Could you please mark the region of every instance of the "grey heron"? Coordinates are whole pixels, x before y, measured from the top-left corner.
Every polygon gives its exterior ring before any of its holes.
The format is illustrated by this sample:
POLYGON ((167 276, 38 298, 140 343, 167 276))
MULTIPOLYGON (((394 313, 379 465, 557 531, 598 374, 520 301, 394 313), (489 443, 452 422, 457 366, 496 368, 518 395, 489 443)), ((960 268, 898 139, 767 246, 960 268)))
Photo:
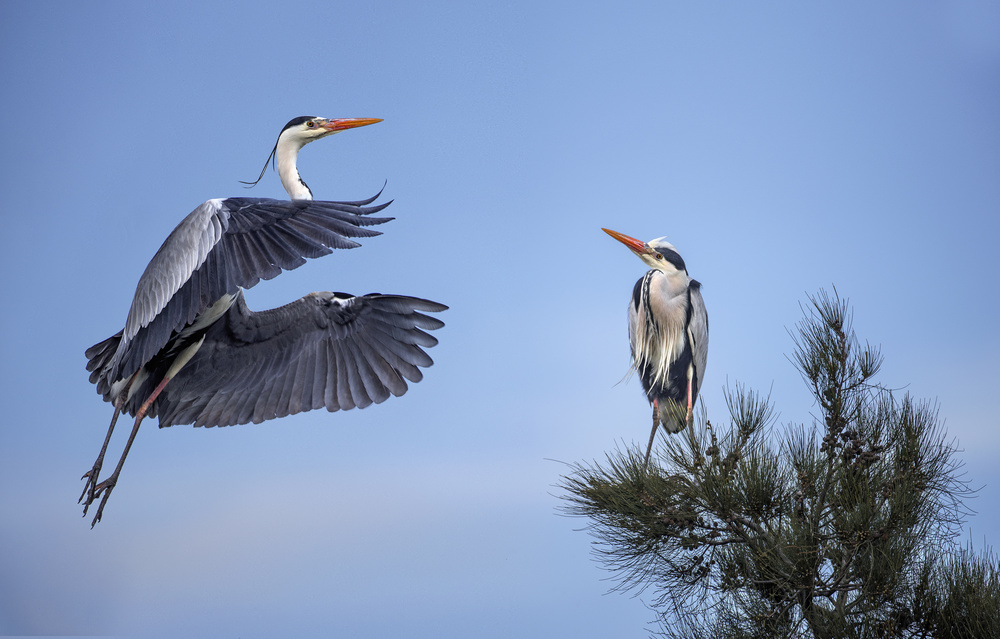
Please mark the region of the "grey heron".
POLYGON ((644 391, 653 408, 653 425, 645 459, 647 465, 658 426, 662 425, 668 433, 678 433, 692 422, 693 410, 703 378, 707 359, 709 329, 707 313, 700 290, 701 284, 689 276, 684 261, 673 245, 664 238, 644 242, 612 230, 601 229, 625 245, 651 269, 635 283, 628 309, 628 323, 633 369, 638 373, 644 391))
POLYGON ((379 195, 352 202, 315 201, 296 167, 297 153, 308 143, 343 130, 381 122, 377 119, 332 119, 299 116, 284 126, 267 161, 274 165, 291 200, 237 197, 207 200, 181 221, 160 247, 141 276, 123 330, 86 350, 91 384, 115 409, 104 443, 93 467, 84 476, 84 513, 101 496, 92 528, 100 519, 144 416, 159 417, 159 427, 190 423, 208 427, 255 423, 323 407, 330 411, 363 407, 406 393, 408 383, 422 380, 421 368, 433 364, 424 349, 438 342, 427 331, 443 327, 443 322, 424 313, 447 310, 442 304, 414 297, 376 294, 357 296, 335 292, 315 292, 282 307, 257 313, 247 308, 242 290, 337 249, 360 246, 354 239, 382 234, 371 228, 394 218, 373 216, 392 202, 372 205, 379 195), (105 481, 98 481, 107 448, 119 415, 124 412, 135 417, 133 429, 115 470, 105 481))

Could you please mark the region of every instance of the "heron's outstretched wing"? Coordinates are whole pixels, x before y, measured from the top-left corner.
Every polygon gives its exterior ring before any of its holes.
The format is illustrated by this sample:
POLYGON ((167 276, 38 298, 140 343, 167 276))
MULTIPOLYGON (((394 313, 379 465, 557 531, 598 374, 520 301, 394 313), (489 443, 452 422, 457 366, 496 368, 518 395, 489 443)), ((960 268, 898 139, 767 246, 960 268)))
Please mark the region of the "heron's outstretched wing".
POLYGON ((150 412, 159 416, 160 427, 193 422, 197 426, 221 426, 263 421, 323 407, 331 411, 363 407, 406 393, 408 383, 422 380, 421 367, 431 366, 432 360, 423 349, 434 346, 438 340, 425 331, 443 327, 442 321, 423 313, 445 311, 447 306, 419 298, 376 294, 354 297, 345 293, 313 293, 283 307, 258 313, 249 311, 240 293, 224 318, 209 328, 199 351, 167 385, 150 412))
POLYGON ((111 383, 129 377, 145 364, 178 332, 225 295, 235 295, 239 287, 246 288, 303 264, 306 258, 314 258, 330 253, 333 248, 352 248, 360 245, 351 238, 376 236, 381 232, 366 227, 388 222, 392 217, 367 217, 382 210, 391 202, 368 207, 380 193, 366 200, 350 202, 248 198, 212 199, 199 206, 177 226, 151 260, 139 281, 117 354, 98 375, 98 393, 106 394, 111 383))

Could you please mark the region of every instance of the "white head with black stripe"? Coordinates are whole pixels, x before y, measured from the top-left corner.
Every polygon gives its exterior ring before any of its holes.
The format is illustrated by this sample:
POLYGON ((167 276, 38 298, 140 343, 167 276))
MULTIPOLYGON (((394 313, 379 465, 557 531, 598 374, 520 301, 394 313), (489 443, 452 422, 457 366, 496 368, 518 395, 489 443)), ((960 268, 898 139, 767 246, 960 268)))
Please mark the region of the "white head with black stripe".
POLYGON ((603 228, 601 229, 622 243, 652 269, 661 271, 668 275, 680 272, 687 275, 685 263, 675 247, 663 237, 644 242, 618 232, 603 228))
POLYGON ((312 199, 312 193, 301 177, 297 169, 297 157, 300 150, 308 143, 348 129, 355 128, 381 122, 379 118, 351 118, 331 119, 312 116, 300 116, 289 121, 283 128, 258 178, 252 182, 241 182, 251 187, 257 184, 263 176, 269 163, 273 166, 276 162, 279 176, 283 186, 291 199, 312 199))

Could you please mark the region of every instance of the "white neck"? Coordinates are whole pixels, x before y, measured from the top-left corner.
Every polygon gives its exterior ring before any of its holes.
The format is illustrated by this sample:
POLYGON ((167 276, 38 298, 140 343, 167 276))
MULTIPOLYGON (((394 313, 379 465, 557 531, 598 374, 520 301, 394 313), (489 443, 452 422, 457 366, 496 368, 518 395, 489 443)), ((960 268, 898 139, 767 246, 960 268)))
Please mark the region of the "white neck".
POLYGON ((301 178, 296 166, 297 156, 304 144, 297 141, 282 139, 278 144, 276 151, 277 170, 283 186, 292 200, 313 200, 312 193, 301 178))

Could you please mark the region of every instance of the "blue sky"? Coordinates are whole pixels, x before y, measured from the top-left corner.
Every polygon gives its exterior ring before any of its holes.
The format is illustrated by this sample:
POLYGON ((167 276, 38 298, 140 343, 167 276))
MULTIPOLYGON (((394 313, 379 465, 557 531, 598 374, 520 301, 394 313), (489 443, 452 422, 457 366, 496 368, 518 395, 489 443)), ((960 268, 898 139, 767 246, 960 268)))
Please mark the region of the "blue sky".
MULTIPOLYGON (((359 3, 173 3, 152 9, 128 3, 0 3, 0 67, 6 91, 0 135, 3 205, 0 394, 7 411, 0 439, 0 634, 97 634, 171 636, 643 636, 653 616, 641 597, 612 594, 580 521, 558 516, 561 464, 598 458, 617 445, 645 442, 650 412, 636 380, 619 384, 629 365, 624 309, 642 264, 600 230, 603 225, 644 239, 667 235, 702 285, 713 332, 702 399, 710 420, 727 421, 721 388, 737 381, 772 395, 781 424, 811 423, 814 407, 787 357, 804 295, 833 286, 852 301, 859 336, 882 346, 884 383, 936 401, 978 493, 968 530, 976 542, 997 542, 1000 435, 997 425, 1000 196, 1000 9, 996 3, 618 3, 359 3), (272 308, 315 290, 404 293, 448 303, 432 370, 407 395, 363 411, 313 412, 255 426, 214 429, 142 427, 102 522, 92 531, 75 502, 113 412, 86 381, 84 349, 122 328, 138 275, 173 226, 204 199, 248 194, 237 181, 255 178, 285 121, 302 114, 386 120, 308 146, 299 168, 318 199, 358 199, 385 189, 395 220, 358 250, 338 252, 248 291, 250 308, 272 308)), ((284 197, 277 176, 270 171, 250 195, 284 197)), ((122 427, 108 456, 117 459, 128 428, 122 427)))

